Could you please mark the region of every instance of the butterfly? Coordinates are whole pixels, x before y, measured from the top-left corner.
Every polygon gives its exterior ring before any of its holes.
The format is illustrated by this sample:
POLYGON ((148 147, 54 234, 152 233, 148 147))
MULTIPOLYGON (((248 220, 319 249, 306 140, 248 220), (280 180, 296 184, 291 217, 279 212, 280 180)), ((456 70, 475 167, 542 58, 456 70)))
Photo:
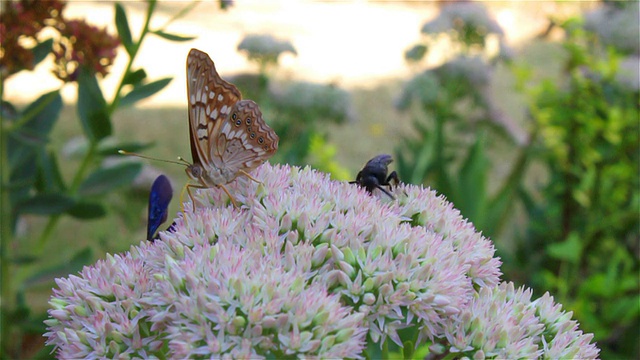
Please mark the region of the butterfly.
POLYGON ((229 183, 239 176, 244 175, 257 182, 249 173, 274 155, 278 147, 279 136, 265 123, 258 105, 253 100, 243 100, 240 91, 232 84, 222 79, 216 70, 214 63, 206 53, 196 49, 191 49, 187 57, 187 92, 191 151, 193 162, 186 167, 186 174, 196 184, 188 184, 186 188, 195 206, 190 189, 221 187, 226 193, 237 208, 236 202, 224 185, 229 183))
POLYGON ((168 179, 165 175, 159 175, 153 183, 151 189, 149 196, 147 232, 147 240, 152 241, 156 239, 154 236, 158 228, 166 221, 168 213, 168 206, 171 200, 173 193, 171 185, 168 179))
POLYGON ((222 79, 216 70, 214 63, 206 53, 196 49, 191 49, 187 57, 186 69, 187 77, 187 90, 190 144, 193 162, 191 163, 181 158, 179 162, 157 159, 119 149, 120 154, 186 165, 186 175, 196 183, 187 184, 185 188, 189 194, 195 212, 195 202, 190 188, 203 189, 217 187, 221 187, 229 197, 234 206, 238 207, 234 198, 224 186, 239 176, 244 175, 257 182, 249 173, 275 154, 278 147, 279 136, 265 123, 258 105, 253 100, 243 100, 240 91, 232 84, 222 79))

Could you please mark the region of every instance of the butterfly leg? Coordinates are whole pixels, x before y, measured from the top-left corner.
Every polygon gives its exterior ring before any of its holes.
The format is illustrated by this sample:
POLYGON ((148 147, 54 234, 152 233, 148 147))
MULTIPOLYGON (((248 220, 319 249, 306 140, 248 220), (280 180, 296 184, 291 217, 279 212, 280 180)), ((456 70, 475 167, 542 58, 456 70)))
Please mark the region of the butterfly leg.
POLYGON ((242 170, 239 171, 239 172, 246 176, 250 179, 259 184, 262 184, 262 182, 258 180, 253 177, 248 173, 242 170))
MULTIPOLYGON (((186 184, 182 189, 180 193, 179 201, 180 203, 180 209, 183 215, 184 223, 185 227, 187 225, 186 214, 185 212, 183 198, 184 200, 184 193, 186 189, 188 191, 189 184, 186 184)), ((192 199, 191 194, 189 191, 189 195, 192 201, 193 201, 193 197, 192 199)), ((195 206, 194 209, 195 211, 195 206)))
POLYGON ((200 189, 207 188, 202 186, 187 183, 183 188, 180 195, 180 207, 184 217, 184 224, 187 225, 186 215, 184 207, 184 194, 185 190, 186 190, 192 202, 192 212, 195 212, 196 208, 196 203, 192 193, 191 192, 191 188, 195 188, 200 189))
POLYGON ((221 187, 228 196, 234 206, 234 207, 239 208, 239 207, 235 199, 227 189, 224 185, 219 185, 217 186, 221 187))
MULTIPOLYGON (((193 205, 193 210, 195 213, 196 209, 196 202, 191 192, 191 188, 200 189, 210 189, 208 188, 210 187, 191 184, 188 184, 184 187, 186 188, 188 193, 189 193, 189 198, 191 198, 191 202, 193 205)), ((231 194, 224 185, 218 185, 218 187, 221 187, 227 195, 231 201, 231 202, 235 207, 240 208, 237 203, 235 198, 231 194)), ((184 206, 182 200, 182 195, 184 194, 184 190, 183 189, 180 195, 180 204, 183 214, 184 212, 184 206)))
POLYGON ((195 201, 192 194, 190 190, 190 188, 194 187, 195 188, 203 188, 196 185, 190 184, 186 184, 183 188, 181 192, 180 197, 181 210, 184 214, 185 213, 184 208, 184 201, 183 203, 185 189, 186 190, 192 202, 193 208, 193 212, 195 212, 195 201))

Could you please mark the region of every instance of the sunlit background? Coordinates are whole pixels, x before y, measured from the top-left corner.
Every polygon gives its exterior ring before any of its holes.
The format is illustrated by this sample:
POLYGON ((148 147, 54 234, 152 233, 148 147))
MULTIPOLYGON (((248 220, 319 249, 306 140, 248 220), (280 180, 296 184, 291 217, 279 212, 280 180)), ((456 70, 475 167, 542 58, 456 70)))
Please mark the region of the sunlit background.
MULTIPOLYGON (((328 83, 335 83, 348 88, 372 88, 387 81, 407 78, 412 73, 404 59, 403 53, 421 38, 420 29, 424 23, 438 15, 438 4, 430 2, 395 1, 391 2, 347 1, 327 2, 281 0, 277 1, 237 1, 227 10, 221 10, 217 1, 203 1, 184 17, 171 24, 170 29, 173 33, 198 37, 192 41, 176 43, 152 36, 143 44, 137 63, 143 65, 151 78, 170 76, 175 80, 160 93, 140 104, 141 107, 168 106, 184 106, 185 60, 189 49, 193 47, 209 53, 213 58, 219 71, 226 76, 256 69, 236 50, 245 35, 252 34, 268 34, 280 39, 291 41, 298 55, 285 54, 280 61, 277 76, 284 79, 289 78, 328 83)), ((507 43, 515 47, 521 46, 545 30, 550 15, 566 16, 597 6, 592 2, 579 2, 567 3, 545 2, 537 3, 513 1, 509 2, 489 2, 485 4, 494 18, 504 30, 507 43)), ((6 97, 26 102, 33 91, 57 88, 60 82, 50 76, 50 64, 43 63, 33 72, 17 74, 6 82, 6 97)), ((64 14, 70 18, 84 18, 91 24, 108 28, 111 33, 116 33, 113 6, 110 2, 69 1, 64 14)), ((154 26, 161 26, 186 5, 184 1, 160 1, 153 20, 154 26)), ((142 26, 146 9, 144 2, 124 2, 133 32, 142 26)), ((127 64, 121 47, 119 55, 112 69, 113 74, 121 73, 127 64)), ((119 79, 112 76, 102 82, 106 94, 112 93, 119 79)), ((427 65, 434 66, 443 61, 442 56, 435 54, 427 65)), ((65 100, 72 101, 75 95, 73 88, 66 88, 65 100)))

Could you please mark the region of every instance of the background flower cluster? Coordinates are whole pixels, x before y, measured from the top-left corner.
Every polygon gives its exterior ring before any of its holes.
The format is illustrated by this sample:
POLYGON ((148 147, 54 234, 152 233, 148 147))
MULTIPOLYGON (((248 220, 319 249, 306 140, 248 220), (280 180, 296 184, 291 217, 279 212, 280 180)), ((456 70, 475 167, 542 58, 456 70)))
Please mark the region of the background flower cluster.
POLYGON ((66 2, 58 0, 22 0, 6 2, 6 7, 0 16, 0 36, 2 40, 0 62, 0 73, 4 78, 22 70, 32 70, 35 64, 40 60, 35 57, 45 56, 51 46, 55 56, 56 66, 54 73, 58 78, 66 82, 77 80, 81 65, 85 67, 93 74, 107 75, 109 67, 113 64, 120 41, 117 37, 109 34, 105 29, 101 29, 91 25, 82 19, 71 20, 64 17, 63 12, 66 2), (39 41, 38 34, 46 27, 56 30, 59 35, 53 43, 46 42, 33 46, 39 41))
POLYGON ((202 190, 194 196, 197 205, 194 213, 189 203, 171 231, 162 233, 159 241, 132 246, 129 253, 111 256, 82 271, 80 275, 57 280, 58 286, 50 302, 48 344, 55 345, 58 357, 199 357, 220 356, 236 358, 294 357, 317 358, 359 358, 376 349, 396 346, 407 354, 416 346, 430 344, 431 353, 453 353, 474 358, 497 357, 521 358, 546 357, 596 358, 600 350, 591 342, 592 334, 581 334, 575 321, 547 294, 532 302, 530 289, 516 289, 512 283, 500 283, 500 261, 494 255, 493 244, 474 229, 449 202, 431 190, 407 184, 394 189, 395 200, 370 195, 353 185, 330 180, 328 175, 313 170, 265 164, 253 174, 262 184, 241 178, 228 187, 243 207, 233 208, 223 191, 216 189, 202 190))

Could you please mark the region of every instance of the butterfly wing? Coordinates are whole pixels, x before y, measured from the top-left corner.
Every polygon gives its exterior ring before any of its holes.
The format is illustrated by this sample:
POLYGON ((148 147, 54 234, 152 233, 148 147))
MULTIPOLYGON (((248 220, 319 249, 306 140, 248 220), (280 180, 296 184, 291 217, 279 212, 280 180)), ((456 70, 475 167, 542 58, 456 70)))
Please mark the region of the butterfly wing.
POLYGON ((217 168, 225 168, 228 173, 238 175, 243 171, 248 173, 263 163, 277 151, 279 138, 274 130, 267 125, 257 104, 250 100, 241 100, 234 105, 229 116, 223 119, 212 150, 212 160, 217 168))
POLYGON ((207 54, 196 49, 191 49, 187 58, 187 90, 189 109, 190 140, 192 156, 194 164, 199 164, 206 167, 211 165, 210 139, 217 132, 216 127, 220 126, 220 121, 228 115, 233 105, 241 99, 241 94, 235 86, 223 80, 216 71, 214 63, 207 54))
POLYGON ((171 200, 173 192, 171 185, 167 177, 163 175, 159 175, 153 183, 149 197, 148 211, 147 240, 153 241, 153 237, 160 225, 166 221, 168 213, 168 206, 171 200))

